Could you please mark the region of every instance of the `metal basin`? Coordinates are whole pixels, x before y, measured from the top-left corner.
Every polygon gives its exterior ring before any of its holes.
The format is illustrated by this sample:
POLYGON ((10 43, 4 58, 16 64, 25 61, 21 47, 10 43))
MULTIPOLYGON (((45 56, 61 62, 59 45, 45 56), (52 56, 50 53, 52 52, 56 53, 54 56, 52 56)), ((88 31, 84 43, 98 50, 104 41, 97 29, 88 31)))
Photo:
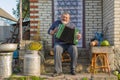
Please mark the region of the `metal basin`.
POLYGON ((12 52, 16 50, 17 49, 17 45, 19 44, 11 43, 3 43, 5 44, 0 44, 0 52, 12 52))

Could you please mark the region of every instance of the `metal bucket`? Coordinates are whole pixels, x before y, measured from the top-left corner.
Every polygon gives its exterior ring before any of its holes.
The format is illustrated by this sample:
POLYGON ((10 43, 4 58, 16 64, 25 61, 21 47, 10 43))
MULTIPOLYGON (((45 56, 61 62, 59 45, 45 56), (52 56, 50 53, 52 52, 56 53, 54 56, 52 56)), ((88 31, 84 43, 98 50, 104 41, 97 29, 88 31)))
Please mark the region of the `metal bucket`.
POLYGON ((13 52, 8 52, 6 53, 0 53, 0 77, 7 78, 9 78, 11 76, 12 72, 12 58, 13 52))
POLYGON ((40 76, 40 54, 39 56, 38 51, 28 50, 24 56, 24 75, 31 76, 40 76))

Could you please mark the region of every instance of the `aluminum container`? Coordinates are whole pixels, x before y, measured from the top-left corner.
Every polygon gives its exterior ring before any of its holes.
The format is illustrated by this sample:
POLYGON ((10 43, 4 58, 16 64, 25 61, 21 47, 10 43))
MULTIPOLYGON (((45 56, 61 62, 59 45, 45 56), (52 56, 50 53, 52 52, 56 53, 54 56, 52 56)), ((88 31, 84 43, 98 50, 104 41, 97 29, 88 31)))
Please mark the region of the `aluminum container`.
POLYGON ((28 50, 24 56, 24 66, 23 70, 24 68, 23 72, 24 70, 24 75, 31 76, 40 76, 40 54, 39 56, 38 51, 32 50, 28 50))
POLYGON ((9 78, 12 74, 12 58, 13 52, 10 52, 6 53, 0 53, 0 77, 7 78, 9 78))

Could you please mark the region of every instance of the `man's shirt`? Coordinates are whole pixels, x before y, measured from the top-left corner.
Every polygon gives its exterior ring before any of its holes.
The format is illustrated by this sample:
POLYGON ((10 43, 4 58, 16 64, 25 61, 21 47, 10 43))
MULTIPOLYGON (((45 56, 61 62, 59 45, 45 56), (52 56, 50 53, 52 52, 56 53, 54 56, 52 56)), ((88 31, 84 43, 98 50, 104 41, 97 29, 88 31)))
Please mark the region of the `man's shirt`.
MULTIPOLYGON (((58 20, 54 22, 51 26, 48 31, 48 34, 50 34, 50 31, 56 29, 54 28, 58 28, 60 24, 61 24, 63 23, 59 20, 58 20)), ((65 44, 67 43, 60 40, 55 37, 55 33, 54 36, 54 43, 57 44, 65 44)), ((65 25, 73 29, 76 27, 75 24, 74 24, 70 22, 67 24, 65 25)))

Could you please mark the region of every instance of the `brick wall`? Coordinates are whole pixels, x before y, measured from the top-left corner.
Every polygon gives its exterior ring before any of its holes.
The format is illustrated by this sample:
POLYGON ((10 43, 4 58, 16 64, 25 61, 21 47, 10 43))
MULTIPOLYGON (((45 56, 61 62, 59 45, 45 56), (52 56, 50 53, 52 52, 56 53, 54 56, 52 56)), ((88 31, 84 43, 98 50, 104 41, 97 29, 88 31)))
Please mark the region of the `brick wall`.
POLYGON ((33 36, 36 34, 38 29, 37 30, 38 26, 38 20, 39 22, 38 18, 39 18, 38 10, 39 12, 38 7, 38 0, 30 0, 30 39, 33 40, 33 36))
POLYGON ((103 0, 103 27, 104 29, 107 25, 108 29, 106 32, 106 37, 110 42, 111 45, 118 47, 120 46, 120 0, 103 0))
MULTIPOLYGON (((51 45, 52 41, 51 42, 52 38, 52 37, 47 34, 47 31, 50 26, 52 22, 52 0, 31 0, 31 4, 30 2, 31 7, 30 12, 31 10, 31 15, 30 13, 31 19, 30 18, 31 22, 31 32, 30 36, 31 34, 31 40, 32 38, 35 34, 37 29, 38 23, 37 21, 40 21, 40 36, 41 38, 46 40, 48 41, 48 45, 51 45)), ((101 15, 102 17, 101 4, 101 0, 85 0, 85 24, 86 28, 85 29, 86 45, 88 45, 91 39, 92 37, 93 39, 94 33, 95 32, 101 32, 102 30, 102 19, 101 15)))
MULTIPOLYGON (((102 32, 105 27, 108 26, 109 26, 109 29, 106 34, 107 35, 106 37, 110 42, 113 45, 119 46, 120 44, 120 28, 119 30, 120 22, 119 24, 120 19, 118 18, 120 18, 119 14, 120 14, 119 10, 120 6, 120 1, 118 0, 85 0, 85 35, 86 40, 85 42, 87 47, 90 41, 93 37, 95 32, 102 32), (111 24, 108 24, 109 23, 111 24)), ((36 33, 38 30, 38 22, 40 22, 40 30, 39 28, 40 33, 40 37, 45 40, 47 40, 49 46, 52 42, 52 37, 47 34, 47 31, 50 26, 52 22, 52 0, 29 0, 31 1, 30 6, 30 28, 31 26, 30 33, 31 39, 33 39, 33 37, 36 33)))
POLYGON ((94 33, 97 32, 101 32, 102 30, 102 9, 101 4, 102 6, 101 1, 102 0, 85 0, 85 30, 86 34, 85 32, 86 41, 86 45, 87 47, 90 41, 94 36, 94 33))
POLYGON ((52 44, 52 37, 50 35, 49 36, 47 32, 52 23, 52 1, 50 0, 39 0, 39 4, 38 2, 39 6, 38 7, 39 11, 39 15, 40 25, 40 34, 41 38, 47 41, 49 46, 50 45, 52 44))
POLYGON ((105 38, 110 41, 110 44, 113 45, 114 43, 114 0, 103 0, 103 29, 104 31, 107 27, 108 28, 106 32, 105 38))
POLYGON ((51 46, 52 41, 51 36, 50 37, 47 33, 47 31, 50 26, 52 22, 52 1, 50 0, 29 0, 31 1, 30 6, 30 25, 31 29, 30 30, 30 34, 31 40, 33 40, 35 35, 36 35, 37 31, 41 32, 40 33, 40 35, 39 35, 42 40, 47 40, 49 46, 50 44, 51 46))
POLYGON ((115 46, 118 47, 120 47, 120 0, 114 0, 114 41, 113 41, 115 46))

